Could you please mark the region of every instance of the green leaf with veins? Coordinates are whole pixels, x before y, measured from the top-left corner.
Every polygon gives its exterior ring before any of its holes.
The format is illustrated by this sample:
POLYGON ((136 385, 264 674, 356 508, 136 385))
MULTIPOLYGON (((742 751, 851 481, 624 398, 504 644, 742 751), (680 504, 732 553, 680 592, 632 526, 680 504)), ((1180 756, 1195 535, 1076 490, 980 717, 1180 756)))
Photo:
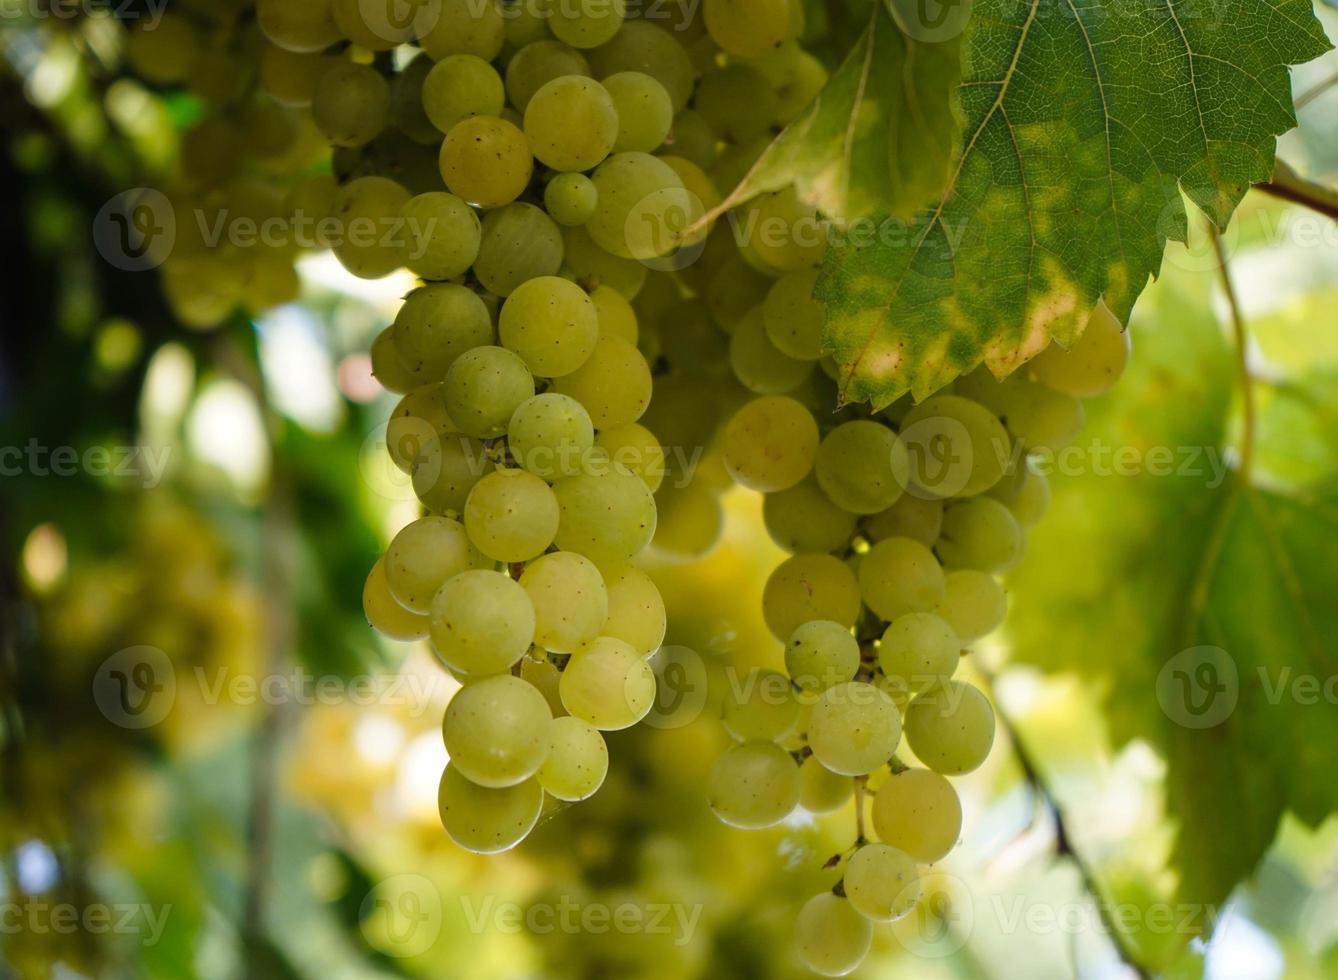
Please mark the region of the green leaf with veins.
POLYGON ((1171 863, 1179 876, 1179 901, 1217 906, 1256 865, 1273 839, 1285 810, 1316 826, 1338 806, 1338 713, 1324 695, 1323 681, 1338 677, 1338 566, 1332 561, 1332 543, 1338 535, 1338 443, 1314 439, 1312 426, 1296 426, 1304 406, 1325 414, 1324 400, 1261 398, 1254 479, 1225 468, 1236 368, 1204 288, 1188 289, 1169 274, 1140 304, 1134 320, 1134 356, 1127 375, 1110 395, 1091 401, 1082 454, 1085 473, 1055 474, 1052 510, 1033 532, 1028 557, 1009 579, 1010 590, 1027 598, 1011 607, 1008 631, 1015 659, 1056 671, 1075 671, 1106 696, 1106 713, 1114 742, 1147 739, 1167 761, 1166 806, 1178 826, 1171 863), (1230 658, 1210 665, 1178 654, 1199 646, 1218 647, 1230 658), (1261 472, 1269 462, 1296 459, 1306 458, 1304 469, 1261 472), (1306 691, 1308 684, 1319 684, 1312 704, 1306 691))
POLYGON ((1250 185, 1270 175, 1277 135, 1295 125, 1287 66, 1317 57, 1330 47, 1307 0, 1143 0, 1114 4, 1098 0, 979 0, 966 30, 960 102, 965 118, 963 145, 941 202, 916 216, 913 236, 840 244, 829 249, 817 292, 827 305, 826 340, 841 368, 841 398, 884 406, 909 390, 920 399, 982 362, 1002 376, 1042 350, 1053 336, 1064 346, 1075 340, 1099 296, 1123 319, 1160 264, 1166 240, 1184 240, 1188 220, 1180 190, 1222 227, 1250 185))
POLYGON ((939 199, 947 181, 960 135, 961 120, 954 107, 956 86, 961 76, 961 35, 939 42, 919 40, 902 32, 881 1, 873 6, 866 29, 810 108, 775 139, 741 182, 706 220, 761 193, 794 183, 804 197, 833 219, 844 221, 875 213, 908 217, 939 199))

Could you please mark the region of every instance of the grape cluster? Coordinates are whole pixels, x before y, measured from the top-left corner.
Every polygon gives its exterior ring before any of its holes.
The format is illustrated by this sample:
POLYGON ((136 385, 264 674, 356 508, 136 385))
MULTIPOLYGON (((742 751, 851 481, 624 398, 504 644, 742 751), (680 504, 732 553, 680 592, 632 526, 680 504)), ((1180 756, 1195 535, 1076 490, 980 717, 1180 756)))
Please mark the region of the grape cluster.
MULTIPOLYGON (((722 433, 725 466, 739 484, 765 493, 764 518, 771 537, 793 555, 772 573, 762 594, 765 622, 784 648, 785 672, 753 670, 724 705, 723 723, 737 742, 717 760, 707 789, 710 804, 722 822, 742 828, 772 827, 800 808, 816 814, 836 811, 855 796, 858 832, 833 891, 812 898, 799 913, 796 933, 801 960, 818 974, 842 975, 857 967, 871 944, 872 923, 899 919, 913 908, 919 895, 918 867, 947 856, 960 834, 963 808, 948 777, 969 773, 984 763, 994 740, 996 718, 984 693, 955 675, 964 653, 1003 623, 1007 598, 998 580, 1024 553, 1026 529, 1041 519, 1049 501, 1048 481, 1028 460, 1060 449, 1077 437, 1083 421, 1081 398, 1103 393, 1120 377, 1128 357, 1128 339, 1118 321, 1100 305, 1071 351, 1052 347, 1003 383, 978 370, 917 405, 906 399, 877 414, 851 409, 816 414, 792 394, 763 393, 738 409, 722 433), (873 843, 863 835, 866 795, 872 793, 873 843)), ((773 285, 758 314, 764 333, 757 345, 776 366, 801 349, 792 338, 818 333, 822 314, 809 299, 768 308, 772 296, 790 289, 784 276, 773 285)), ((780 387, 751 385, 736 359, 735 372, 754 391, 780 387)))

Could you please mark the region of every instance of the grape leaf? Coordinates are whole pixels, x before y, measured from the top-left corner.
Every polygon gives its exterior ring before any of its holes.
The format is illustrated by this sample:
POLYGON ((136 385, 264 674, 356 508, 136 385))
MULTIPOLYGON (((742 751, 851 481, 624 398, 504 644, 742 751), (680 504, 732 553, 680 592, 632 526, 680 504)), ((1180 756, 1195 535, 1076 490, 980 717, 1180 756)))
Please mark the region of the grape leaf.
POLYGON ((947 182, 962 124, 954 108, 954 91, 961 74, 961 32, 942 40, 922 39, 903 32, 881 1, 874 5, 866 29, 810 108, 774 140, 740 183, 710 217, 759 194, 795 183, 804 198, 835 219, 846 220, 877 213, 908 217, 939 198, 947 182))
POLYGON ((1036 354, 1054 337, 1065 346, 1076 338, 1099 296, 1123 319, 1160 264, 1166 241, 1187 235, 1183 192, 1221 228, 1249 186, 1271 172, 1276 136, 1295 125, 1287 66, 1317 57, 1329 47, 1308 0, 1150 0, 1113 4, 1091 0, 979 0, 966 29, 960 101, 965 120, 962 148, 941 202, 915 216, 915 234, 841 243, 828 250, 818 294, 827 304, 826 340, 841 368, 841 398, 884 406, 908 390, 920 399, 981 362, 1001 376, 1036 354))
POLYGON ((1196 295, 1167 278, 1140 305, 1134 321, 1134 361, 1115 393, 1091 403, 1082 454, 1085 472, 1053 476, 1054 502, 1009 585, 1023 600, 1012 605, 1008 628, 1016 659, 1057 671, 1077 671, 1104 692, 1113 741, 1147 740, 1167 759, 1166 806, 1178 826, 1171 862, 1179 874, 1179 901, 1217 907, 1261 859, 1287 809, 1314 826, 1337 807, 1338 712, 1324 694, 1337 680, 1338 572, 1330 551, 1338 526, 1338 439, 1316 440, 1313 426, 1295 426, 1306 405, 1321 418, 1331 413, 1333 398, 1261 397, 1254 479, 1226 467, 1235 366, 1203 289, 1196 295), (1273 469, 1268 460, 1292 460, 1301 451, 1306 467, 1273 469), (1287 482, 1288 472, 1308 482, 1287 482))

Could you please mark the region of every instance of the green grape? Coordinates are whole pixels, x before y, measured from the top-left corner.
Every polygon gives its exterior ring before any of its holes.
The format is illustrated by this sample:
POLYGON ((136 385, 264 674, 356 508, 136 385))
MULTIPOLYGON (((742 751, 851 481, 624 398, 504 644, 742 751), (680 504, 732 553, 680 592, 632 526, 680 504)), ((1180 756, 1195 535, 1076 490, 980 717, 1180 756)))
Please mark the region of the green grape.
POLYGON ((409 191, 394 181, 379 176, 365 176, 353 180, 341 187, 337 200, 337 214, 342 238, 334 246, 334 253, 344 268, 357 277, 367 279, 380 278, 399 268, 403 260, 403 242, 385 231, 397 227, 400 212, 410 197, 409 191))
POLYGON ((856 516, 834 505, 811 475, 792 487, 766 495, 763 502, 763 519, 769 535, 778 546, 792 553, 807 552, 833 552, 845 547, 855 530, 856 516))
POLYGON ((390 111, 390 91, 388 83, 378 72, 368 66, 345 62, 332 67, 319 77, 313 94, 312 117, 317 127, 333 145, 345 147, 361 147, 370 142, 388 124, 390 111))
POLYGON ((545 699, 554 718, 565 716, 566 711, 561 702, 558 690, 561 675, 555 664, 547 657, 543 650, 532 650, 520 662, 519 676, 539 690, 545 699))
POLYGON ((729 142, 739 144, 760 136, 767 132, 777 116, 778 100, 775 90, 759 72, 746 65, 732 64, 707 74, 701 79, 694 96, 693 107, 707 120, 714 132, 729 142))
POLYGON ((363 610, 369 625, 383 635, 391 639, 406 641, 422 639, 428 635, 429 616, 405 609, 391 594, 385 576, 383 557, 374 564, 365 582, 363 593, 363 610))
POLYGON ((433 597, 445 581, 464 571, 486 567, 489 561, 470 541, 463 525, 449 518, 430 516, 412 522, 399 531, 389 545, 384 559, 387 584, 392 594, 407 609, 423 615, 433 609, 433 597))
POLYGON ((557 274, 562 265, 564 250, 562 232, 553 220, 539 208, 526 203, 515 203, 489 213, 483 221, 480 249, 474 264, 474 274, 491 293, 504 298, 529 279, 557 274))
POLYGON ((499 337, 504 346, 518 354, 534 374, 551 378, 570 374, 588 360, 595 349, 599 333, 597 314, 593 303, 583 289, 568 280, 553 276, 543 276, 526 281, 513 290, 502 307, 499 319, 499 337))
POLYGON ((419 37, 418 44, 438 63, 452 54, 473 54, 486 62, 492 62, 499 54, 505 41, 506 16, 500 3, 495 0, 441 0, 419 6, 419 17, 426 22, 417 31, 419 37))
POLYGON ((533 42, 551 38, 551 34, 548 27, 549 13, 545 5, 538 3, 514 4, 506 9, 507 16, 506 27, 506 42, 502 57, 504 63, 518 51, 533 42))
POLYGON ((586 288, 593 288, 603 285, 615 290, 629 300, 635 298, 645 282, 649 270, 639 262, 613 255, 597 245, 583 226, 563 229, 562 238, 565 249, 566 272, 586 288))
POLYGON ((466 118, 455 125, 442 143, 439 160, 442 178, 451 192, 479 207, 492 208, 509 203, 522 194, 528 185, 533 169, 530 147, 524 133, 512 123, 502 118, 478 115, 466 118))
POLYGON ((718 270, 709 280, 705 288, 705 303, 716 323, 725 333, 732 333, 745 316, 764 302, 772 281, 745 263, 735 251, 727 259, 719 264, 718 270))
POLYGON ((599 565, 608 593, 608 618, 602 630, 603 634, 627 642, 643 656, 649 656, 658 650, 665 636, 667 620, 664 602, 655 584, 643 571, 624 561, 605 561, 599 565))
POLYGON ((787 817, 799 803, 800 781, 799 767, 788 753, 770 741, 749 741, 729 747, 714 763, 707 777, 707 802, 717 818, 727 825, 742 829, 760 829, 776 825, 787 817))
POLYGON ((610 637, 599 637, 576 649, 563 672, 560 684, 561 699, 570 714, 603 731, 625 729, 637 723, 650 711, 655 699, 656 683, 654 673, 638 651, 626 642, 610 637))
POLYGON ((445 408, 443 386, 439 383, 432 383, 415 388, 401 399, 393 410, 387 424, 386 437, 387 450, 393 462, 402 472, 411 473, 432 453, 437 451, 436 443, 442 433, 455 432, 455 427, 445 408))
POLYGON ((697 559, 708 555, 720 540, 724 526, 724 511, 716 492, 699 480, 694 480, 685 485, 672 484, 661 489, 656 498, 657 508, 657 525, 654 541, 655 548, 679 559, 697 559))
POLYGON ((521 586, 503 573, 481 569, 462 572, 447 580, 436 593, 432 603, 430 637, 434 649, 449 668, 466 672, 472 678, 507 672, 528 651, 533 638, 536 618, 532 602, 521 586))
POLYGON ((834 773, 827 769, 813 756, 808 756, 800 766, 800 806, 811 813, 818 814, 832 813, 844 806, 852 797, 854 784, 850 777, 834 773))
POLYGON ((1051 496, 1048 480, 1043 474, 1031 469, 1024 460, 1020 460, 1006 477, 990 491, 990 495, 1006 505, 1023 529, 1037 525, 1044 516, 1049 507, 1051 496))
POLYGON ((443 721, 443 740, 452 765, 471 782, 483 787, 498 788, 513 786, 533 776, 544 762, 549 752, 548 733, 553 719, 548 704, 538 689, 519 677, 503 674, 472 682, 455 693, 447 707, 443 721))
POLYGON ((718 156, 716 135, 702 115, 691 109, 684 109, 676 115, 665 143, 665 149, 708 170, 714 166, 718 156))
POLYGON ((942 524, 944 505, 940 499, 921 496, 913 489, 900 496, 891 507, 869 517, 864 523, 864 529, 871 541, 875 542, 894 537, 911 538, 931 548, 938 539, 942 524))
POLYGON ((1081 402, 1075 398, 1039 383, 1023 381, 1008 390, 1004 405, 1003 418, 1007 429, 1029 450, 1055 452, 1071 444, 1078 436, 1083 428, 1085 413, 1081 402))
POLYGON ((918 693, 933 683, 948 679, 955 671, 960 659, 961 642, 948 623, 933 613, 909 613, 898 618, 889 625, 883 635, 878 650, 878 661, 886 677, 899 691, 908 694, 918 693))
POLYGON ((534 396, 519 405, 512 416, 507 431, 509 449, 516 461, 526 470, 548 481, 577 475, 583 471, 583 462, 589 458, 595 437, 589 414, 581 404, 571 397, 553 391, 534 396))
POLYGON ((493 330, 487 307, 475 292, 463 286, 447 283, 427 285, 412 291, 406 296, 391 328, 396 349, 402 361, 410 367, 415 376, 442 379, 451 365, 468 350, 492 344, 493 330))
POLYGON ((732 478, 741 485, 763 493, 773 493, 793 487, 805 478, 811 470, 818 447, 818 429, 811 413, 795 399, 781 396, 764 396, 750 401, 738 410, 726 425, 722 439, 724 462, 732 478))
POLYGON ((668 253, 677 243, 679 234, 689 225, 699 210, 677 174, 667 163, 645 153, 615 153, 601 164, 591 177, 598 192, 598 205, 586 228, 590 236, 600 247, 617 256, 645 261, 668 253))
POLYGON ((610 469, 600 474, 583 474, 559 480, 553 487, 560 506, 560 520, 555 541, 560 549, 578 552, 597 562, 630 559, 643 549, 654 535, 656 523, 655 499, 643 481, 635 475, 610 469))
POLYGON ((970 568, 993 573, 1000 573, 1014 566, 1023 554, 1025 543, 1023 531, 1009 509, 992 497, 976 497, 950 506, 945 512, 942 533, 936 549, 945 566, 952 568, 970 568))
POLYGON ((913 858, 895 847, 884 844, 874 843, 861 846, 848 861, 844 875, 844 889, 851 906, 862 915, 874 921, 889 922, 902 918, 914 909, 919 899, 920 891, 919 875, 913 858))
POLYGON ((435 439, 425 444, 422 457, 412 472, 411 483, 415 494, 428 509, 438 514, 462 512, 469 493, 477 482, 493 470, 494 466, 483 443, 476 439, 453 432, 438 432, 435 439))
POLYGON ((952 785, 944 776, 926 769, 912 768, 892 776, 879 787, 871 811, 871 823, 880 841, 899 849, 919 863, 932 864, 947 856, 959 839, 962 823, 962 810, 959 798, 952 785))
POLYGON ((521 113, 525 112, 532 97, 548 82, 559 77, 574 75, 591 76, 590 67, 584 55, 574 48, 555 40, 538 40, 519 49, 506 66, 505 87, 511 105, 521 113))
POLYGON ((544 207, 557 224, 568 226, 579 226, 588 221, 595 211, 598 201, 598 193, 592 181, 586 175, 578 173, 561 173, 548 183, 544 192, 544 207))
POLYGON ((598 335, 593 351, 576 370, 555 379, 553 389, 574 398, 585 407, 597 429, 613 428, 634 422, 643 415, 651 399, 652 383, 649 366, 635 346, 616 336, 598 335))
POLYGON ((1007 608, 1007 599, 1002 587, 991 574, 973 569, 959 569, 946 572, 944 596, 934 611, 948 623, 963 642, 978 640, 993 632, 1003 622, 1007 608))
POLYGON ((601 334, 618 337, 636 346, 639 338, 639 331, 637 314, 631 303, 620 293, 607 285, 598 285, 588 294, 595 305, 601 334))
POLYGON ((385 389, 403 395, 427 382, 423 373, 410 370, 401 356, 394 338, 393 325, 381 331, 373 341, 370 350, 373 375, 385 389))
POLYGON ((266 93, 277 103, 289 108, 308 108, 313 101, 316 85, 322 75, 337 64, 337 60, 321 52, 294 52, 267 42, 262 50, 258 71, 258 81, 266 93))
POLYGON ((603 736, 597 729, 580 719, 570 716, 554 718, 548 728, 549 754, 536 778, 547 794, 561 800, 574 802, 589 798, 601 787, 607 773, 609 762, 608 750, 603 736))
POLYGON ((533 377, 521 358, 503 347, 480 346, 465 352, 452 363, 445 376, 445 398, 448 412, 466 434, 480 438, 493 438, 504 434, 515 408, 535 394, 533 377))
POLYGON ((629 423, 618 427, 602 430, 595 439, 595 446, 603 450, 612 463, 640 477, 652 492, 658 490, 664 478, 666 466, 664 450, 656 438, 648 429, 636 423, 629 423))
POLYGON ((905 538, 891 538, 876 543, 860 562, 858 575, 860 591, 865 604, 882 620, 891 622, 908 613, 932 611, 942 599, 944 592, 944 572, 934 554, 920 542, 905 538))
POLYGON ((609 596, 602 577, 593 562, 581 555, 561 551, 541 556, 527 566, 519 581, 530 597, 536 612, 536 644, 551 652, 568 653, 602 633, 608 618, 609 596))
POLYGON ((861 656, 858 642, 847 627, 831 621, 815 620, 801 624, 791 635, 785 648, 785 662, 787 671, 793 682, 806 692, 819 693, 835 685, 852 680, 860 667, 861 656))
POLYGON ((524 130, 535 156, 550 168, 565 172, 588 171, 605 159, 615 146, 619 128, 619 117, 609 92, 599 83, 584 75, 574 74, 559 77, 547 82, 532 96, 524 113, 524 130))
POLYGON ((822 692, 812 706, 809 725, 809 743, 815 757, 828 769, 839 774, 852 776, 868 774, 886 764, 896 750, 901 737, 901 715, 893 699, 874 685, 857 681, 848 681, 830 687, 822 692))
MULTIPOLYGON (((257 0, 256 17, 261 31, 272 43, 288 51, 309 53, 322 51, 337 41, 341 35, 334 22, 330 0, 257 0)), ((143 24, 153 23, 147 20, 143 24)))
POLYGON ((424 109, 423 96, 424 84, 434 65, 430 57, 420 53, 391 79, 391 95, 390 124, 405 134, 415 143, 425 146, 435 146, 440 142, 442 131, 435 126, 424 109))
POLYGON ((827 84, 829 76, 826 67, 808 51, 799 51, 791 78, 777 90, 778 101, 776 113, 778 122, 786 124, 795 120, 810 106, 827 84))
POLYGON ((615 36, 607 43, 589 52, 591 63, 598 77, 605 79, 617 73, 632 71, 645 73, 658 81, 669 96, 674 113, 683 111, 692 96, 695 72, 685 48, 672 33, 646 20, 627 20, 615 36))
POLYGON ((753 58, 761 56, 786 40, 797 35, 801 25, 795 22, 795 13, 789 0, 705 0, 703 11, 706 27, 712 39, 726 52, 741 58, 753 58))
POLYGON ((722 720, 725 728, 735 738, 744 742, 753 740, 780 741, 795 728, 799 718, 799 705, 788 677, 776 671, 752 668, 740 680, 732 680, 723 705, 722 720))
POLYGON ((439 814, 445 830, 457 845, 474 853, 489 854, 505 851, 521 842, 537 824, 543 807, 544 793, 537 780, 532 778, 517 785, 498 789, 479 786, 470 781, 451 763, 444 771, 438 793, 439 814))
POLYGON ((542 553, 551 544, 558 525, 558 503, 547 482, 522 469, 499 469, 479 480, 470 492, 464 508, 463 521, 471 540, 479 551, 496 561, 513 563, 529 561, 542 553))
POLYGON ((758 394, 778 394, 790 391, 800 385, 813 371, 812 362, 795 359, 781 352, 767 336, 761 306, 756 306, 739 320, 732 333, 729 344, 729 361, 734 374, 745 387, 758 394))
POLYGON ((597 47, 611 40, 622 25, 625 14, 625 0, 566 0, 551 6, 549 28, 558 39, 578 49, 588 49, 597 47))
POLYGON ((906 710, 905 729, 910 748, 928 768, 945 775, 961 775, 977 769, 988 756, 995 734, 994 712, 985 696, 976 688, 963 682, 950 680, 931 687, 912 701, 906 710))
POLYGON ((399 16, 400 10, 392 4, 392 0, 332 0, 331 9, 335 23, 344 37, 358 47, 370 52, 384 52, 414 40, 415 30, 412 20, 406 21, 399 16))
POLYGON ((824 306, 812 297, 817 275, 817 270, 800 270, 788 274, 779 279, 770 287, 763 305, 763 320, 767 336, 776 348, 789 357, 814 362, 822 356, 822 329, 824 321, 824 306))
POLYGON ((605 77, 602 82, 616 110, 617 133, 613 148, 614 152, 653 152, 665 141, 673 121, 674 108, 669 95, 659 81, 649 75, 636 71, 623 71, 605 77))
POLYGON ((984 405, 951 394, 931 398, 910 410, 901 420, 900 433, 910 455, 912 480, 928 495, 939 497, 974 496, 989 490, 1000 480, 1011 456, 1011 441, 999 420, 984 405))
POLYGON ((838 507, 856 514, 874 514, 887 509, 902 495, 908 478, 909 466, 906 449, 895 434, 883 424, 867 420, 856 420, 839 425, 824 438, 816 453, 814 473, 821 488, 838 507))
POLYGON ((435 128, 442 133, 448 133, 458 123, 467 118, 478 116, 498 117, 504 108, 506 96, 502 78, 489 63, 472 54, 455 54, 445 58, 434 65, 423 81, 421 97, 423 110, 435 128))
POLYGON ((741 245, 752 258, 766 269, 782 272, 817 266, 826 252, 827 239, 826 227, 815 208, 800 199, 794 185, 790 185, 774 194, 757 199, 757 213, 754 227, 758 230, 741 245))
POLYGON ((805 554, 792 556, 775 569, 765 585, 763 595, 763 611, 765 620, 774 637, 786 641, 801 624, 812 620, 830 620, 848 628, 853 626, 860 609, 860 590, 854 574, 845 563, 830 555, 805 554))
MULTIPOLYGON (((799 912, 794 928, 797 953, 802 962, 810 971, 823 976, 845 976, 858 967, 868 954, 872 941, 872 922, 855 910, 847 899, 824 891, 808 900, 799 912)), ((717 0, 717 3, 727 3, 731 0, 717 0)))
POLYGON ((1067 351, 1053 343, 1030 363, 1032 373, 1042 383, 1058 392, 1079 398, 1090 398, 1104 393, 1112 388, 1124 372, 1130 355, 1130 338, 1120 322, 1103 302, 1099 302, 1092 312, 1082 333, 1067 351))

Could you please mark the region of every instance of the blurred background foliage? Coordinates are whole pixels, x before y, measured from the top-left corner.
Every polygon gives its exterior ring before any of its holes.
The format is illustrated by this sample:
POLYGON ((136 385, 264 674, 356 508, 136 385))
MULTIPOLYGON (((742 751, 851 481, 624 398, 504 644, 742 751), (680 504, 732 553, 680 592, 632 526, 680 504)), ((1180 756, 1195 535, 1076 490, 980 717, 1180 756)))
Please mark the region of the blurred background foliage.
MULTIPOLYGON (((488 859, 460 852, 440 831, 434 796, 444 757, 437 726, 452 686, 425 649, 380 642, 363 623, 358 603, 365 571, 415 503, 379 450, 392 399, 372 380, 366 350, 408 282, 351 280, 327 254, 301 259, 300 299, 257 319, 238 315, 205 332, 177 320, 150 273, 124 273, 98 258, 89 231, 96 211, 119 189, 163 180, 176 164, 182 130, 201 117, 209 92, 163 95, 120 73, 122 34, 108 11, 67 19, 17 0, 1 0, 0 89, 3 259, 0 446, 72 449, 81 463, 66 477, 29 455, 3 475, 3 629, 0 652, 0 969, 20 976, 781 978, 801 975, 788 943, 794 905, 823 884, 822 863, 849 839, 850 810, 749 835, 717 824, 701 793, 707 767, 726 740, 715 710, 728 666, 780 666, 781 652, 760 620, 761 582, 779 560, 748 492, 729 492, 721 543, 701 561, 650 560, 670 610, 670 643, 699 655, 713 684, 705 709, 613 736, 610 780, 593 801, 556 813, 516 851, 488 859), (143 645, 163 651, 176 677, 175 703, 161 723, 140 730, 115 724, 90 696, 115 652, 143 645), (664 932, 511 928, 502 911, 564 904, 678 908, 664 932), (46 910, 124 910, 129 927, 55 929, 46 910), (269 698, 245 684, 280 678, 269 698)), ((922 907, 902 928, 881 930, 861 977, 1118 977, 1129 973, 1100 924, 1091 895, 1138 910, 1171 909, 1171 927, 1130 930, 1119 943, 1150 971, 1180 978, 1338 977, 1338 827, 1288 819, 1255 873, 1237 863, 1240 840, 1262 833, 1250 806, 1262 784, 1332 779, 1333 732, 1303 715, 1335 707, 1265 706, 1267 738, 1224 746, 1214 782, 1188 767, 1155 696, 1156 674, 1168 651, 1153 635, 1186 612, 1173 582, 1203 551, 1195 523, 1223 490, 1194 477, 1053 474, 1054 504, 1011 583, 1010 623, 978 660, 1009 723, 987 766, 964 780, 965 842, 936 872, 922 907), (1197 869, 1217 867, 1217 932, 1179 927, 1177 836, 1186 817, 1197 869)), ((1311 564, 1293 569, 1302 591, 1332 607, 1338 431, 1338 248, 1332 223, 1299 209, 1251 195, 1225 237, 1259 409, 1256 469, 1266 488, 1304 494, 1313 505, 1311 564)), ((1241 448, 1241 385, 1231 342, 1231 313, 1210 240, 1174 249, 1134 315, 1134 363, 1118 389, 1093 404, 1083 444, 1241 448)), ((1338 179, 1338 56, 1297 70, 1301 128, 1283 139, 1279 154, 1315 181, 1338 179)), ((1244 547, 1224 569, 1221 601, 1230 609, 1256 586, 1255 554, 1244 547)), ((1284 661, 1295 623, 1259 619, 1241 626, 1284 661)), ((319 140, 300 138, 294 146, 320 168, 319 140)), ((1319 621, 1319 645, 1332 652, 1335 634, 1319 621)))

